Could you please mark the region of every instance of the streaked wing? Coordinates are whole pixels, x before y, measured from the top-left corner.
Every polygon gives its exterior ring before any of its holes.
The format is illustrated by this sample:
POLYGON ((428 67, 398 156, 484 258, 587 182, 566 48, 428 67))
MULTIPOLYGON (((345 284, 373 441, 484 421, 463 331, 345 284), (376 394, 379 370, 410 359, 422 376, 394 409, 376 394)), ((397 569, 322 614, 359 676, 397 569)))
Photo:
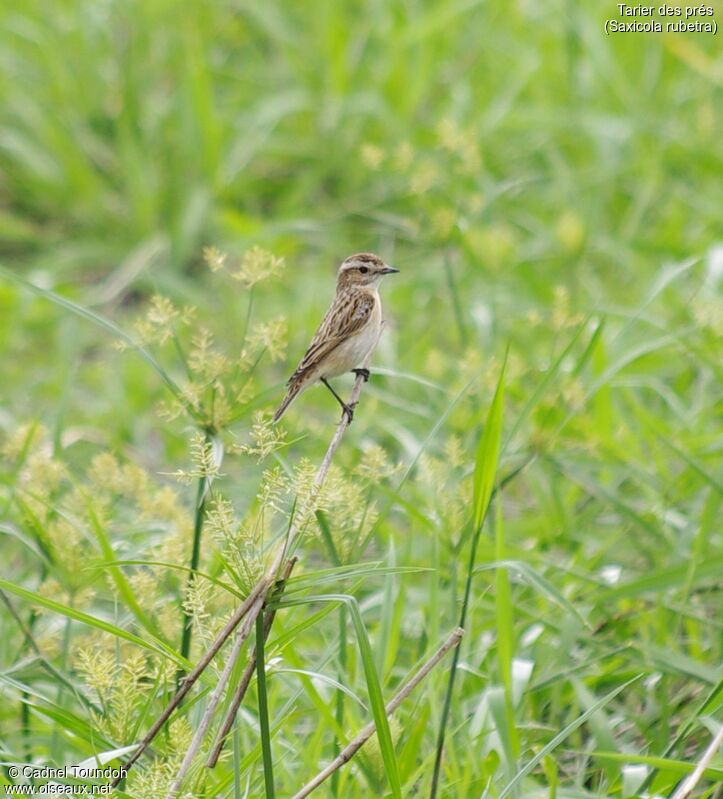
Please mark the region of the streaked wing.
POLYGON ((366 292, 354 292, 337 297, 325 316, 310 345, 295 371, 288 382, 292 383, 318 364, 341 343, 364 327, 371 317, 376 300, 373 294, 366 292))

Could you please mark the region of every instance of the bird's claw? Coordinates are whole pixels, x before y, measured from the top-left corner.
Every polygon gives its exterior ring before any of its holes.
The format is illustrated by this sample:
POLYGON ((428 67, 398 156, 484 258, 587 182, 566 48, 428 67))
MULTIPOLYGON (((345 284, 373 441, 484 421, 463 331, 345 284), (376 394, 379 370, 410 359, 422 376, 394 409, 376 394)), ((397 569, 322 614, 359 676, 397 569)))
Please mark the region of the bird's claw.
POLYGON ((363 377, 365 383, 368 382, 370 375, 370 370, 366 368, 355 368, 351 370, 355 375, 363 377))
POLYGON ((354 415, 354 409, 358 403, 356 402, 350 404, 344 404, 343 408, 342 417, 346 417, 348 421, 348 425, 352 423, 354 415))

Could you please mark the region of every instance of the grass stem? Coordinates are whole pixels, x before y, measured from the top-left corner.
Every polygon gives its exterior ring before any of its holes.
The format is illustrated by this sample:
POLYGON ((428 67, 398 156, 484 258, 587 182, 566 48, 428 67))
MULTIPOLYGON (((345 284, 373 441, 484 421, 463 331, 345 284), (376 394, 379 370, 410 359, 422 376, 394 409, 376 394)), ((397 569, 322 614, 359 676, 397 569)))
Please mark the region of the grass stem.
MULTIPOLYGON (((228 661, 170 791, 169 796, 175 795, 201 743, 221 694, 229 678, 242 644, 256 618, 261 611, 270 589, 276 582, 287 553, 292 547, 301 531, 302 523, 296 519, 305 517, 303 512, 291 523, 283 544, 278 550, 270 567, 223 629, 197 665, 180 684, 178 690, 169 704, 150 729, 132 756, 125 764, 124 773, 137 761, 220 649, 245 616, 246 620, 228 661)), ((347 414, 343 413, 320 465, 312 485, 308 502, 313 505, 326 480, 334 456, 349 425, 347 414)), ((359 401, 365 379, 358 374, 351 391, 348 404, 352 405, 359 401)), ((375 346, 368 354, 362 366, 368 369, 375 346)), ((116 787, 122 778, 118 777, 111 782, 111 787, 116 787)))
MULTIPOLYGON (((450 712, 459 657, 459 648, 457 647, 454 652, 442 712, 437 740, 435 758, 430 795, 430 799, 436 798, 441 770, 441 765, 444 748, 446 728, 450 712)), ((468 610, 472 579, 481 530, 481 526, 475 533, 470 550, 463 602, 459 620, 459 628, 464 629, 468 610)))
POLYGON ((265 591, 260 591, 256 597, 236 635, 232 650, 215 687, 210 696, 205 710, 195 732, 174 780, 167 794, 167 799, 171 799, 176 796, 187 773, 190 768, 195 757, 199 750, 226 687, 245 643, 262 611, 266 594, 265 591))

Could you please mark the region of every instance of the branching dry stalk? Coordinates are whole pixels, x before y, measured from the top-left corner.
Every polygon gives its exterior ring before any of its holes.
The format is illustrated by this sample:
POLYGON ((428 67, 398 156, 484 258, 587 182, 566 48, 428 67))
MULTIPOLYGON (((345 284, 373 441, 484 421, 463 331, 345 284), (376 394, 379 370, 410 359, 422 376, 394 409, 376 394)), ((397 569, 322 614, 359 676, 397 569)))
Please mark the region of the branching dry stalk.
MULTIPOLYGON (((215 768, 225 743, 226 739, 232 728, 236 715, 251 682, 256 666, 256 655, 254 651, 251 655, 242 675, 223 723, 217 734, 216 740, 207 760, 206 764, 207 768, 215 768)), ((267 610, 264 619, 264 641, 267 641, 277 610, 267 610)), ((294 564, 297 560, 293 557, 288 563, 294 564)), ((289 577, 287 573, 284 581, 289 577)), ((288 569, 289 574, 292 569, 288 569)))
MULTIPOLYGON (((337 770, 349 761, 375 733, 376 728, 374 722, 369 722, 358 734, 339 754, 334 760, 292 797, 292 799, 303 799, 309 795, 337 770)), ((458 645, 464 633, 461 628, 456 628, 428 661, 409 679, 392 699, 386 704, 385 709, 387 716, 391 716, 398 707, 441 660, 447 652, 458 645)))
MULTIPOLYGON (((207 709, 168 796, 175 794, 201 743, 217 704, 246 638, 264 607, 270 592, 277 583, 280 570, 302 529, 307 513, 303 511, 292 523, 270 567, 260 579, 193 670, 189 673, 168 705, 152 726, 132 756, 120 771, 125 775, 138 760, 226 641, 245 617, 244 625, 237 637, 233 650, 209 703, 210 713, 207 709), (225 682, 221 683, 228 670, 225 682)), ((347 415, 343 413, 316 475, 306 504, 313 508, 328 474, 335 453, 350 422, 347 415)), ((362 375, 358 374, 351 391, 348 404, 352 407, 358 402, 365 382, 362 375)), ((364 369, 368 369, 379 337, 362 364, 364 369)), ((110 784, 113 789, 121 780, 120 776, 110 784)), ((382 322, 380 337, 384 328, 382 322)))
MULTIPOLYGON (((182 762, 175 779, 167 795, 169 799, 176 795, 184 778, 201 746, 219 703, 243 649, 243 645, 254 627, 255 622, 264 605, 265 598, 259 595, 249 611, 237 634, 231 653, 215 687, 210 697, 205 711, 182 762)), ((283 591, 284 586, 296 562, 294 557, 286 563, 278 585, 277 592, 283 591)), ((255 665, 255 656, 253 660, 255 665)))

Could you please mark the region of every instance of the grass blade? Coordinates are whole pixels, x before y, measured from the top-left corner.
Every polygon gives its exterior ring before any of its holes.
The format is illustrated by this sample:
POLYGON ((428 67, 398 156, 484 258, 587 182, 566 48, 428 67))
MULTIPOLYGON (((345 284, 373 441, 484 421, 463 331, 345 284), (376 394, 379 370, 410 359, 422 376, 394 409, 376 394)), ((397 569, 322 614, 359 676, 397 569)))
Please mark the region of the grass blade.
POLYGON ((508 445, 514 438, 527 418, 544 395, 548 388, 557 377, 563 364, 569 356, 583 331, 587 328, 590 318, 588 316, 577 328, 566 346, 552 365, 545 373, 519 414, 505 440, 503 447, 506 451, 508 445))
MULTIPOLYGON (((331 530, 325 514, 322 510, 317 510, 315 514, 322 534, 322 538, 327 548, 331 562, 337 567, 341 567, 341 560, 331 534, 331 530)), ((339 681, 340 685, 346 666, 346 608, 343 604, 339 610, 339 617, 338 628, 339 634, 338 653, 339 681)), ((344 693, 341 689, 336 691, 335 717, 336 726, 339 730, 343 729, 344 724, 345 706, 344 693)), ((339 792, 340 773, 337 769, 331 777, 331 792, 333 797, 337 797, 339 792)), ((341 750, 342 744, 336 732, 335 732, 333 744, 333 753, 335 758, 341 750)))
POLYGON ((114 323, 102 316, 50 290, 41 287, 3 267, 0 267, 0 275, 44 298, 64 309, 92 323, 121 340, 131 349, 135 351, 148 363, 178 400, 183 404, 191 415, 195 414, 194 409, 188 405, 180 388, 160 364, 147 349, 138 344, 126 333, 114 323))
MULTIPOLYGON (((514 625, 511 588, 508 569, 500 565, 495 571, 495 612, 497 631, 497 647, 498 665, 504 689, 504 698, 505 736, 510 754, 510 765, 512 768, 519 756, 519 738, 515 724, 512 693, 512 661, 514 650, 514 625)), ((505 554, 504 528, 501 502, 497 502, 494 517, 496 556, 498 563, 503 562, 505 554)))
MULTIPOLYGON (((194 521, 192 545, 192 551, 186 588, 187 597, 195 580, 200 558, 201 536, 205 517, 206 505, 207 478, 203 476, 199 478, 194 515, 194 521)), ((181 655, 187 659, 190 653, 193 628, 193 619, 191 613, 183 603, 181 609, 182 626, 181 655)), ((177 677, 179 683, 183 676, 183 672, 179 670, 177 677)))
POLYGON ((536 570, 525 562, 517 560, 497 560, 476 567, 475 573, 503 568, 514 571, 533 588, 556 604, 566 612, 575 617, 588 629, 592 629, 589 623, 575 606, 563 596, 563 594, 536 570))
POLYGON ((92 528, 102 552, 108 563, 107 568, 115 584, 122 599, 138 621, 149 633, 155 637, 159 635, 155 625, 140 606, 121 568, 113 563, 115 556, 110 540, 91 505, 88 504, 87 509, 92 528))
MULTIPOLYGON (((635 579, 610 588, 596 589, 590 599, 600 606, 611 602, 643 595, 661 593, 684 584, 688 576, 689 566, 686 562, 678 565, 661 568, 635 579)), ((723 564, 723 555, 712 555, 696 568, 696 576, 698 582, 709 579, 716 580, 720 575, 723 564)))
POLYGON ((148 650, 162 655, 187 668, 190 664, 164 642, 156 638, 151 643, 110 623, 16 585, 0 577, 0 588, 26 600, 73 620, 108 633, 148 650))
MULTIPOLYGON (((630 763, 649 766, 660 772, 668 772, 675 775, 682 776, 689 774, 695 769, 695 763, 674 759, 644 755, 631 754, 609 751, 591 751, 590 756, 617 763, 626 764, 630 763)), ((704 774, 707 779, 723 782, 723 767, 710 766, 705 770, 704 774)))
POLYGON ((295 600, 284 599, 278 607, 286 607, 304 605, 316 602, 340 602, 346 606, 350 614, 361 656, 370 704, 375 725, 381 754, 392 795, 396 799, 402 799, 401 785, 394 747, 378 675, 376 669, 372 649, 359 607, 354 597, 347 595, 315 595, 295 600))
MULTIPOLYGON (((662 758, 667 759, 670 754, 675 751, 688 735, 699 718, 709 709, 715 706, 716 701, 723 690, 723 680, 720 680, 713 689, 709 692, 695 709, 691 715, 681 727, 676 736, 668 745, 662 754, 662 758)), ((656 775, 657 770, 654 766, 639 789, 641 793, 647 789, 656 775)))
POLYGON ((501 442, 504 393, 504 380, 507 358, 505 357, 493 400, 489 410, 477 451, 473 483, 474 528, 478 535, 487 513, 495 482, 501 442))

